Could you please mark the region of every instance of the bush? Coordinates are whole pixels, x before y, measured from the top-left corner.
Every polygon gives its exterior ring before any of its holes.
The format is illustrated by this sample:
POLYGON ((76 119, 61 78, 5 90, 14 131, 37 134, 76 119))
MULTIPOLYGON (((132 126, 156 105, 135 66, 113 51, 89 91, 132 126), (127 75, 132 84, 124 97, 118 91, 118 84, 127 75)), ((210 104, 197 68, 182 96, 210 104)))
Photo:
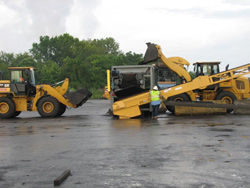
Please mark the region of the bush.
POLYGON ((99 89, 101 88, 97 89, 95 88, 91 88, 89 89, 92 94, 91 100, 92 99, 99 99, 103 98, 104 90, 105 89, 99 89))

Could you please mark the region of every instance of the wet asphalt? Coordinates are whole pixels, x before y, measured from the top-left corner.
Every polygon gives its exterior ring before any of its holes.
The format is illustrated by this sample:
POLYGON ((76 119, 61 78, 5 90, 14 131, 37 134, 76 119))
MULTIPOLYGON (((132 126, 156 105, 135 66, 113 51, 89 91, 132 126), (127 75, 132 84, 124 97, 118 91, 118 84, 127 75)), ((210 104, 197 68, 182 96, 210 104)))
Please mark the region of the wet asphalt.
POLYGON ((0 120, 0 188, 45 188, 54 187, 53 181, 66 170, 71 170, 71 175, 58 187, 67 188, 81 187, 92 188, 138 188, 142 187, 149 188, 201 188, 224 187, 229 188, 250 187, 250 117, 246 115, 236 115, 232 114, 224 115, 198 116, 176 116, 164 113, 160 115, 158 120, 153 120, 149 118, 125 120, 114 119, 106 114, 109 108, 109 102, 105 100, 90 100, 80 108, 67 110, 62 117, 52 119, 40 118, 37 112, 23 112, 18 118, 7 120, 0 120))

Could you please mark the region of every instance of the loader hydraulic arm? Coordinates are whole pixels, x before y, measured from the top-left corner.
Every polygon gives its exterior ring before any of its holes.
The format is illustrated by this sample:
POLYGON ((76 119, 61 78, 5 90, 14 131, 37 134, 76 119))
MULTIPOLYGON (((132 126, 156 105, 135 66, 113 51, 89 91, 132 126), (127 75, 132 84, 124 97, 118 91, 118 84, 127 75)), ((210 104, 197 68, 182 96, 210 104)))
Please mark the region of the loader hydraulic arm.
POLYGON ((191 77, 188 72, 184 67, 184 65, 189 66, 190 64, 188 61, 183 58, 179 57, 172 57, 168 58, 163 54, 160 46, 151 43, 147 43, 147 45, 148 47, 144 57, 144 61, 139 64, 146 64, 155 61, 156 61, 159 57, 165 65, 171 70, 177 74, 180 78, 185 79, 186 82, 190 82, 191 81, 191 77))

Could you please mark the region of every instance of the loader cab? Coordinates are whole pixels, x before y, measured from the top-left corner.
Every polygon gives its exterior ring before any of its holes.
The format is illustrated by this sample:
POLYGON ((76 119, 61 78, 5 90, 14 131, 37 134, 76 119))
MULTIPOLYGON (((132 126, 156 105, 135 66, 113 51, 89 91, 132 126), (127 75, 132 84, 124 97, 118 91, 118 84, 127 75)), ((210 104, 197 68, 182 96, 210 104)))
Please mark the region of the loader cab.
POLYGON ((193 64, 194 66, 194 72, 196 76, 196 77, 201 76, 208 76, 216 74, 220 72, 219 65, 222 62, 197 62, 193 64))
POLYGON ((9 67, 10 73, 10 85, 11 91, 12 91, 17 95, 26 95, 30 96, 35 95, 36 89, 35 85, 35 81, 34 68, 32 67, 9 67))

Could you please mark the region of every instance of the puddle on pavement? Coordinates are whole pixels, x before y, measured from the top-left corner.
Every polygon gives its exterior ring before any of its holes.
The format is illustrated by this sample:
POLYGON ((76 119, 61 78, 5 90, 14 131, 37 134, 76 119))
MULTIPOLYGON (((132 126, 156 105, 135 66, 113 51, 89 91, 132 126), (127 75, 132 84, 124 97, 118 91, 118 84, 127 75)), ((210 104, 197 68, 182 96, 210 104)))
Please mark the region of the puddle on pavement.
POLYGON ((2 126, 0 130, 0 136, 9 136, 24 135, 39 134, 47 132, 50 133, 59 133, 66 132, 69 125, 51 125, 47 124, 49 125, 37 126, 27 126, 23 125, 17 126, 2 126))
POLYGON ((234 130, 233 129, 221 128, 211 128, 210 131, 221 132, 233 132, 234 130))
POLYGON ((201 145, 204 147, 215 147, 215 145, 201 145))
POLYGON ((134 119, 122 120, 116 119, 112 121, 113 127, 116 128, 120 128, 118 129, 125 128, 140 129, 143 123, 141 122, 144 120, 140 119, 134 119))
POLYGON ((217 137, 230 137, 232 135, 216 135, 218 136, 214 136, 217 137))
MULTIPOLYGON (((208 123, 204 125, 200 125, 199 127, 211 127, 224 126, 228 126, 233 124, 216 123, 208 123)), ((197 123, 192 123, 195 124, 197 123)), ((200 124, 199 122, 198 124, 200 124)))
POLYGON ((210 123, 207 125, 212 127, 217 126, 227 125, 229 124, 217 123, 210 123))
MULTIPOLYGON (((112 124, 114 128, 124 128, 135 129, 139 129, 143 127, 145 127, 158 126, 162 124, 162 121, 156 120, 149 118, 145 118, 143 119, 123 119, 125 120, 114 119, 112 120, 112 124)), ((166 123, 167 125, 171 124, 173 124, 175 123, 163 122, 166 123)))

